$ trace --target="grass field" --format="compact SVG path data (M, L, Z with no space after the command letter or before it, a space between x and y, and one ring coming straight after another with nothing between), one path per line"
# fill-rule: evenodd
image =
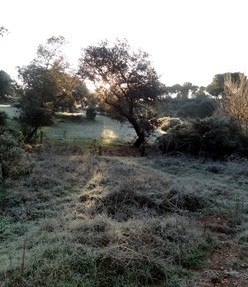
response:
M9 105L1 105L0 103L0 111L2 111L6 112L9 118L13 118L14 117L17 115L17 108L13 107Z
M94 121L90 121L86 119L84 110L79 113L81 114L74 114L75 119L73 119L73 114L63 114L62 119L58 121L52 126L43 128L45 135L49 139L55 140L72 141L91 141L94 139L108 143L115 142L131 142L135 139L135 134L134 130L130 126L126 124L122 124L109 118L108 116L98 115ZM79 119L76 118L81 115Z
M54 125L47 127L42 128L45 140L71 142L73 141L90 142L94 139L96 139L99 141L107 143L114 143L133 142L136 136L134 130L127 124L122 124L106 116L101 115L97 115L95 121L90 121L86 119L85 115L85 111L81 110L80 113L74 114L66 114L66 113L58 115L60 120L56 119ZM6 105L0 105L0 110L5 111L8 115L10 119L17 115L17 109L13 107ZM78 117L81 115L81 118Z
M31 159L32 172L15 179L9 179L0 185L0 287L24 286L29 287L39 286L76 287L138 287L142 286L157 287L248 287L248 160L236 161L211 161L206 159L180 156L175 157L163 156L154 150L146 157L128 156L127 149L122 153L115 151L111 157L104 154L100 156L94 150L82 148L76 141L88 142L94 138L108 142L110 149L115 141L131 141L133 134L128 126L121 126L107 117L97 116L96 122L89 122L82 118L65 117L62 115L54 126L45 128L44 133L48 140L32 149ZM13 116L13 109L8 106L7 111Z
M9 180L0 188L0 286L157 286L177 287L194 286L213 286L213 282L225 282L215 286L247 286L248 248L248 195L247 162L212 162L194 158L150 156L146 158L134 157L101 157L68 147L63 149L52 145L45 147L41 147L32 153L35 164L32 173L17 180Z

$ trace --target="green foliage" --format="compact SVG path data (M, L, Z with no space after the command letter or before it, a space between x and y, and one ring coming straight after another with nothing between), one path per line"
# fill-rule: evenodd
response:
M230 118L214 117L198 120L193 120L189 122L184 122L168 130L166 135L163 135L158 141L159 148L164 152L178 152L187 153L195 155L207 155L217 157L222 157L237 152L244 146L244 140L239 131L237 122Z
M2 111L0 111L0 127L5 126L7 123L7 113Z
M22 97L20 103L19 121L21 126L21 129L23 133L25 142L29 142L37 131L39 127L46 125L52 124L53 115L54 115L51 103L45 103L38 97L37 97L35 92L31 90L27 90Z
M223 74L219 74L215 75L213 79L211 84L207 86L207 88L206 89L209 94L217 98L223 96L224 92L224 84L225 78L228 74L229 73L225 73ZM239 78L239 72L234 72L236 73L231 73L231 76L234 81L237 82Z
M14 87L14 83L10 76L5 72L2 69L0 72L0 101L5 102L7 100L9 96L13 96L15 88Z
M188 269L192 268L192 269L206 266L206 262L205 257L206 254L209 250L209 245L205 243L202 243L198 245L193 247L191 250L188 250L187 255L183 259L182 266L188 268Z
M94 120L97 114L96 111L96 109L92 107L88 107L90 108L87 108L86 113L86 118L89 120Z
M178 112L178 116L181 117L189 117L193 118L197 117L198 113L198 106L197 104L193 102L194 103L189 103L183 106Z
M31 167L29 155L27 154L21 146L22 141L21 136L18 137L11 132L7 130L2 129L0 132L0 182L5 180L7 178L12 177L12 178L20 176L22 174L29 172Z
M213 100L207 99L200 101L197 99L193 99L180 108L177 114L179 117L198 118L204 118L212 116L215 110L214 104Z
M196 93L192 98L186 98L182 97L176 98L167 98L162 100L159 109L160 114L172 117L196 118L203 118L212 116L216 110L217 104L216 100L211 98L203 93L203 94L199 92L199 94Z
M98 84L97 96L99 100L101 108L114 118L120 121L128 121L133 127L138 137L135 146L139 146L154 127L151 121L155 114L155 104L157 97L164 92L164 87L160 82L157 74L149 61L147 53L140 51L136 52L132 51L126 40L122 41L118 40L112 47L107 41L101 43L97 46L91 46L85 49L80 61L79 73L83 79L87 78L92 81Z
M186 99L189 97L190 92L193 93L194 93L198 90L198 86L196 86L189 82L185 82L183 85L177 84L176 84L172 86L166 87L166 91L168 95L173 95L177 97L177 98Z
M68 65L62 54L62 47L65 42L65 38L61 37L53 37L47 40L47 43L38 47L36 58L32 61L30 65L19 68L19 75L25 85L21 95L20 108L20 121L27 141L31 139L39 127L43 126L50 123L55 111L71 111L76 108L76 103L84 104L89 93L85 84L75 75L68 72Z
M54 116L52 103L48 102L43 102L43 100L38 97L37 96L35 92L31 90L28 90L22 97L20 103L20 110L19 115L20 121L23 125L27 125L31 127L39 127L44 125L51 124L53 115Z

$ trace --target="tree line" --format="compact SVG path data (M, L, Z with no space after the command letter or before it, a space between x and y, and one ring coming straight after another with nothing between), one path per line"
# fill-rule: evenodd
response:
M73 111L77 105L87 107L89 118L94 119L96 108L103 111L113 118L123 122L129 122L138 136L133 146L139 147L160 123L158 118L164 116L186 118L197 118L201 119L212 116L217 113L222 116L230 116L236 120L241 133L247 132L248 124L248 81L245 75L239 72L215 75L212 82L206 87L200 87L187 82L182 85L178 84L167 86L163 84L149 59L149 55L143 51L133 51L126 39L117 41L111 45L108 41L102 41L97 45L88 47L82 50L77 72L72 70L62 51L66 41L63 36L49 38L45 43L38 46L36 56L29 64L18 68L18 74L22 84L18 84L4 71L0 71L0 98L1 102L17 99L20 111L19 119L25 139L29 141L41 126L52 123L52 119L57 111ZM95 91L91 93L87 87L87 80L95 84ZM1 36L5 34L7 30L1 26L0 31Z

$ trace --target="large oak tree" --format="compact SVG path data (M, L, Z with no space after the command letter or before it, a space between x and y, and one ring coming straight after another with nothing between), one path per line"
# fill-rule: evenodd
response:
M112 46L106 41L102 41L98 46L90 46L84 50L80 59L79 74L84 79L88 79L96 84L97 88L96 93L100 104L109 115L120 121L127 121L132 125L138 137L134 144L138 148L154 128L152 120L155 115L154 111L157 97L164 92L164 86L160 83L158 75L152 66L147 53L142 51L134 52L126 40L117 40Z

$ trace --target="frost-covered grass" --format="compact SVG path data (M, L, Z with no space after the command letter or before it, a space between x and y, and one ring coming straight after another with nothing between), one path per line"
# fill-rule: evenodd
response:
M13 107L10 105L4 105L0 104L0 111L2 111L6 112L9 118L12 118L16 116L17 114L17 108Z
M107 143L124 142L132 142L135 138L135 133L132 127L125 123L122 124L106 116L101 115L97 115L95 121L86 120L84 110L79 114L74 114L74 116L69 114L63 114L63 116L56 120L54 125L47 127L43 128L44 135L48 139L58 141L83 141L88 142L94 139Z
M0 188L0 281L3 286L139 286L196 286L199 270L207 264L207 258L215 245L215 239L200 223L203 217L219 215L227 220L222 232L233 233L241 244L247 244L247 162L214 162L183 157L154 157L143 158L111 157L100 157L78 149L74 149L68 146L57 148L53 146L45 147L33 152L35 163L32 173L17 180L8 180Z

